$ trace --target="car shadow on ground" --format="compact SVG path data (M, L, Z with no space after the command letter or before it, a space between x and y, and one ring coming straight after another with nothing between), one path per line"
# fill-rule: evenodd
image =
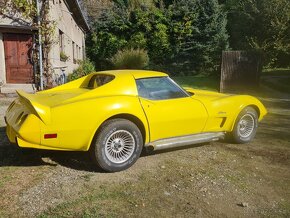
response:
M81 152L59 151L53 151L33 149L24 149L20 148L16 145L9 142L5 133L5 127L0 127L0 167L9 166L20 166L24 167L39 166L55 166L59 165L76 170L83 171L93 172L97 172L102 173L103 171L96 166L92 161L89 156L89 152ZM156 155L163 153L186 149L194 147L204 146L206 143L201 144L193 145L175 148L158 151L151 151L144 149L141 155L141 158L149 156Z
M5 127L0 127L0 167L7 166L23 166L21 167L40 166L44 165L51 166L55 166L60 165L77 170L80 170L96 172L103 172L95 166L90 159L87 152L79 152L57 151L53 151L33 149L23 149L14 144L11 144L8 140L5 133Z
M188 145L182 146L180 147L170 148L162 150L153 151L151 148L143 149L143 151L141 155L141 157L152 156L161 154L171 152L182 150L185 150L191 148L199 147L204 146L209 144L209 142L207 143L203 143Z

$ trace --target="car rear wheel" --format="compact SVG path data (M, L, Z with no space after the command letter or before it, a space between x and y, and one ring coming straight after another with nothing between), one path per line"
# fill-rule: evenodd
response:
M258 115L255 109L251 107L247 107L241 111L237 118L232 134L232 138L235 143L245 143L249 142L255 137L258 125Z
M115 172L124 170L128 168L134 164L140 156L143 146L143 140L142 135L138 127L132 122L128 120L119 118L106 121L101 127L96 136L94 142L91 147L90 152L93 159L99 167L108 172Z

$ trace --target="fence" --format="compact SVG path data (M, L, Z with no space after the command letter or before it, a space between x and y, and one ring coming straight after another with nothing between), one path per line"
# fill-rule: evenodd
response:
M230 92L245 91L249 89L256 89L259 85L259 81L260 75L262 68L262 56L260 52L252 51L224 51L222 55L221 77L220 88L220 92Z

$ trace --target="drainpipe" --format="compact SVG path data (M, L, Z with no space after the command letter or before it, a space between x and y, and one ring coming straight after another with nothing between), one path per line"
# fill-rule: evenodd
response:
M43 90L44 86L43 88L43 68L42 61L43 63L42 56L42 38L41 34L40 29L38 29L38 33L39 49L39 60L40 76L40 90ZM36 0L37 14L37 22L39 28L40 26L40 11L39 2L40 1Z

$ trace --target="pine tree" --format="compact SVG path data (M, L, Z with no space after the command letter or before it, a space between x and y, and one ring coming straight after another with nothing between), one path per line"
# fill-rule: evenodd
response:
M219 64L222 50L226 49L228 45L227 41L228 37L226 30L226 17L218 3L217 0L210 0L206 1L200 0L183 0L179 1L176 1L173 5L169 7L170 18L172 22L170 27L171 33L171 42L173 53L173 60L179 68L183 70L187 74L191 74L195 71L199 71L203 69L214 70Z

